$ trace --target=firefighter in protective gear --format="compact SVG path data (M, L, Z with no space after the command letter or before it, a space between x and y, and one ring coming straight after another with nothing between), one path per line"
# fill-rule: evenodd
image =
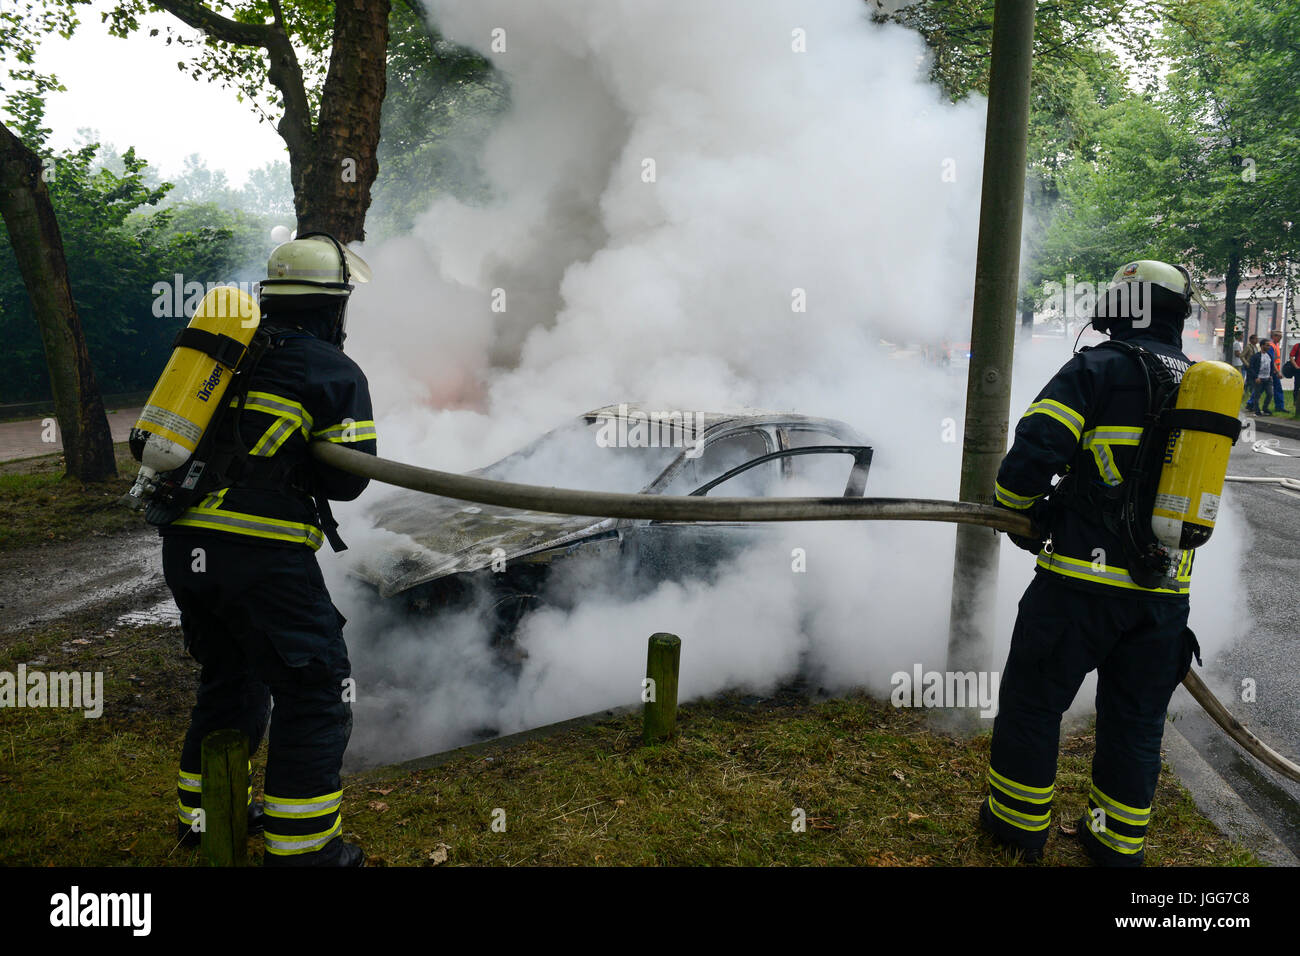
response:
M1132 470L1148 409L1148 371L1122 348L1108 346L1081 350L1049 381L1016 425L1014 441L998 472L994 494L999 505L1029 515L1039 533L1013 542L1036 555L1036 575L1022 597L999 690L999 709L992 738L987 796L980 808L980 824L999 841L1021 850L1028 861L1040 858L1050 827L1061 719L1089 671L1097 670L1096 743L1088 805L1075 831L1092 860L1101 865L1141 866L1160 764L1159 750L1168 703L1199 649L1188 623L1192 551L1185 551L1158 587L1145 587L1132 579L1117 517L1102 505ZM1181 267L1144 259L1121 267L1105 294L1099 293L1093 324L1114 340L1147 349L1179 380L1191 363L1181 349L1181 333L1194 293L1189 275Z
M369 268L331 236L317 233L281 244L272 252L259 302L270 344L251 374L243 410L225 416L216 442L241 448L219 486L162 528L164 575L179 607L186 648L201 665L200 686L181 754L178 784L178 834L186 844L199 842L193 827L201 806L201 741L212 730L234 727L246 733L253 754L266 731L273 698L263 806L249 801L250 832L264 831L266 865L360 865L365 855L341 839L341 762L351 730L350 664L343 636L344 617L332 603L315 554L325 539L342 549L327 501L356 499L369 481L319 464L309 457L309 441L338 442L372 455L378 451L367 378L341 350L352 280L368 281Z

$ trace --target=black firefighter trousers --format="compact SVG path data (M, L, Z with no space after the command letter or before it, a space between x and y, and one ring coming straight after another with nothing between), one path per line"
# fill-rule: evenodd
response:
M248 735L251 756L256 751L271 719L265 786L266 864L329 865L341 854L341 762L351 731L350 665L342 631L345 620L332 603L313 551L303 546L266 546L234 535L172 532L163 537L163 573L179 608L186 649L201 666L200 683L180 759L178 820L191 824L200 805L201 742L209 732L232 727Z
M1089 671L1098 670L1096 697L1096 743L1087 813L1080 821L1079 836L1094 861L1106 865L1141 866L1160 765L1160 749L1169 699L1200 649L1188 625L1188 598L1159 599L1118 593L1113 597L1067 584L1058 574L1039 571L1023 595L999 689L999 706L991 746L988 796L980 812L983 825L997 836L1035 856L1048 839L1062 717Z

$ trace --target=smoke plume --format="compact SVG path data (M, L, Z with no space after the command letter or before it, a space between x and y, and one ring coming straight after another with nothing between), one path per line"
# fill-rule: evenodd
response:
M861 0L642 3L629 0L434 3L436 22L449 39L485 51L509 78L514 106L487 142L483 163L495 196L486 206L437 201L408 236L364 251L376 276L354 296L348 349L370 375L383 456L454 472L487 465L584 411L624 400L667 409L726 410L749 405L847 421L876 449L868 495L957 498L965 373L928 366L921 349L968 340L984 125L983 99L952 106L928 80L921 39L900 27L873 25ZM555 586L582 598L571 607L545 602L522 622L518 640L527 655L515 676L502 671L488 647L481 615L405 618L346 575L348 561L325 562L335 598L350 619L348 637L359 685L352 762L408 757L614 705L638 703L648 635L666 629L682 636L682 697L738 686L762 691L801 669L829 691L861 686L886 694L893 671L944 667L954 534L950 525L847 523L767 526L761 540L707 579L690 576L634 596L608 572L566 573ZM375 486L357 503L338 508L351 559L369 559L401 539L371 524L367 508L388 492ZM1070 350L1064 341L1024 350L1018 361L1012 415L1017 417ZM999 670L1017 599L1031 573L1032 559L1006 546L999 581ZM1232 548L1220 544L1200 567L1198 612L1227 603L1210 596ZM794 549L805 552L807 571L793 570Z

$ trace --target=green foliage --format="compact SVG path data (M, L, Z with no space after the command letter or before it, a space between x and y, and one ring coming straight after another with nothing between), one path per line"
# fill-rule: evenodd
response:
M88 4L91 0L59 0L55 2L40 0L11 0L0 4L0 58L8 61L7 67L0 75L0 114L7 113L13 121L16 134L30 145L44 142L50 131L41 126L45 93L64 90L55 75L36 70L34 63L39 38L52 33L69 39L79 22L76 7ZM0 115L0 123L6 118Z
M390 14L386 93L381 118L382 135L378 148L379 177L373 185L368 227L371 238L382 238L410 230L415 217L443 193L471 201L485 198L487 189L476 161L493 120L509 104L504 80L480 53L447 41L431 26L426 9L418 0L395 0ZM266 50L257 46L239 46L212 38L177 20L148 32L178 52L177 68L197 80L216 82L233 90L264 121L279 121L286 109L280 93L269 81ZM328 0L295 0L278 5L299 66L310 117L317 117L333 41L334 4ZM214 202L225 208L248 207L252 195L271 200L254 208L285 218L293 212L290 200L287 209L278 185L280 163L264 177L253 176L241 195L235 195L216 171L208 171L196 157L177 181L173 200ZM263 0L240 2L216 0L199 5L239 23L265 24L275 19L271 5ZM151 6L144 0L121 0L103 17L111 33L123 37L142 29L140 18Z
M149 29L149 36L159 38L178 53L177 69L192 79L215 83L232 90L258 114L260 121L275 122L283 109L279 91L268 83L268 58L266 50L257 46L238 46L217 40L180 21ZM329 0L295 0L280 4L286 30L301 70L311 116L317 116L332 45L335 5ZM226 0L207 0L199 5L240 24L266 24L274 19L271 3L261 1L233 3ZM140 29L139 19L153 6L144 0L121 0L102 17L112 35L126 37Z
M291 228L294 223L294 206L288 166L284 161L269 162L251 171L244 186L238 189L229 184L224 170L212 170L197 152L186 157L182 174L174 179L172 189L167 198L167 204L211 204L223 210L234 212L241 211L257 215L264 215Z
M1062 177L1075 160L1094 161L1107 108L1128 97L1127 78L1118 50L1133 58L1148 58L1153 39L1143 24L1172 5L1157 2L1127 3L1120 0L1065 0L1037 5L1027 157L1026 209L1023 230L1026 248L1022 308L1032 305L1042 280L1058 278L1059 260L1044 255L1047 226L1058 216ZM994 0L920 0L903 5L892 15L877 15L877 19L896 21L919 31L932 53L930 76L953 100L987 92Z
M411 230L415 220L439 195L448 194L466 201L481 201L487 198L487 187L477 161L485 138L509 100L504 78L478 52L447 41L424 19L401 3L395 3L391 14L386 93L381 120L381 137L378 149L379 175L372 189L372 203L367 222L370 237L379 239Z
M1300 209L1300 174L1295 120L1300 116L1300 94L1294 81L1300 47L1300 3L1250 0L1197 0L1182 5L1183 17L1166 21L1153 46L1169 67L1165 82L1156 92L1132 93L1102 108L1093 154L1080 152L1071 159L1061 176L1061 207L1044 240L1033 274L1063 280L1067 273L1095 281L1107 278L1120 261L1144 256L1188 263L1203 276L1238 275L1251 267L1273 272L1283 256L1295 256L1297 236L1285 225Z
M1140 62L1150 53L1150 33L1141 27L1155 18L1169 15L1179 3L1154 0L1057 0L1037 3L1034 37L1034 65L1037 72L1069 66L1087 72L1090 68L1089 60L1109 42ZM877 19L900 23L919 31L932 52L931 77L956 101L974 92L986 95L995 0L918 0L901 5L893 14L875 14Z
M172 283L177 272L187 281L213 282L250 281L261 278L269 220L243 212L224 210L211 203L156 208L171 187L167 184L152 186L147 164L129 149L118 157L120 173L96 163L99 146L89 144L56 156L47 184L62 234L71 285L100 387L107 393L148 390L166 360L175 332L187 321L183 315L155 316L156 283ZM49 394L48 376L38 328L5 231L0 225L0 334L6 343L6 373L0 380L0 402L42 399Z

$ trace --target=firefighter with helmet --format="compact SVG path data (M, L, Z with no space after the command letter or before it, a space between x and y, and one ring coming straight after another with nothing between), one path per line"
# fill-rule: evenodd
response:
M1031 517L1036 532L1030 537L1012 536L1015 545L1036 555L1036 574L1021 599L999 691L999 708L992 736L987 794L978 813L981 827L1031 861L1041 858L1051 821L1061 719L1089 671L1097 670L1096 743L1087 808L1074 830L1092 861L1100 865L1141 866L1160 764L1160 747L1167 706L1200 649L1188 624L1192 552L1135 551L1120 505L1125 480L1134 476L1151 400L1151 376L1162 371L1177 384L1192 363L1181 349L1181 334L1195 291L1185 268L1143 259L1123 265L1098 299L1092 324L1112 341L1077 352L1042 389L1016 426L1013 445L1000 465L995 488L996 503Z
M190 846L200 842L195 827L201 805L201 744L207 733L228 727L244 732L254 753L266 730L274 699L274 719L270 724L263 805L249 800L249 832L264 832L266 865L361 866L364 852L341 839L341 764L353 721L346 684L351 669L343 634L344 618L331 601L315 553L326 539L342 550L328 501L358 498L369 481L322 465L309 457L308 442L329 440L374 455L378 447L367 381L359 367L343 353L347 304L355 281L369 281L369 267L331 235L315 232L278 245L271 253L259 300L267 347L251 371L243 407L227 413L215 426L212 478L206 494L161 528L164 575L179 608L186 649L202 665L197 698L180 756L177 837Z

